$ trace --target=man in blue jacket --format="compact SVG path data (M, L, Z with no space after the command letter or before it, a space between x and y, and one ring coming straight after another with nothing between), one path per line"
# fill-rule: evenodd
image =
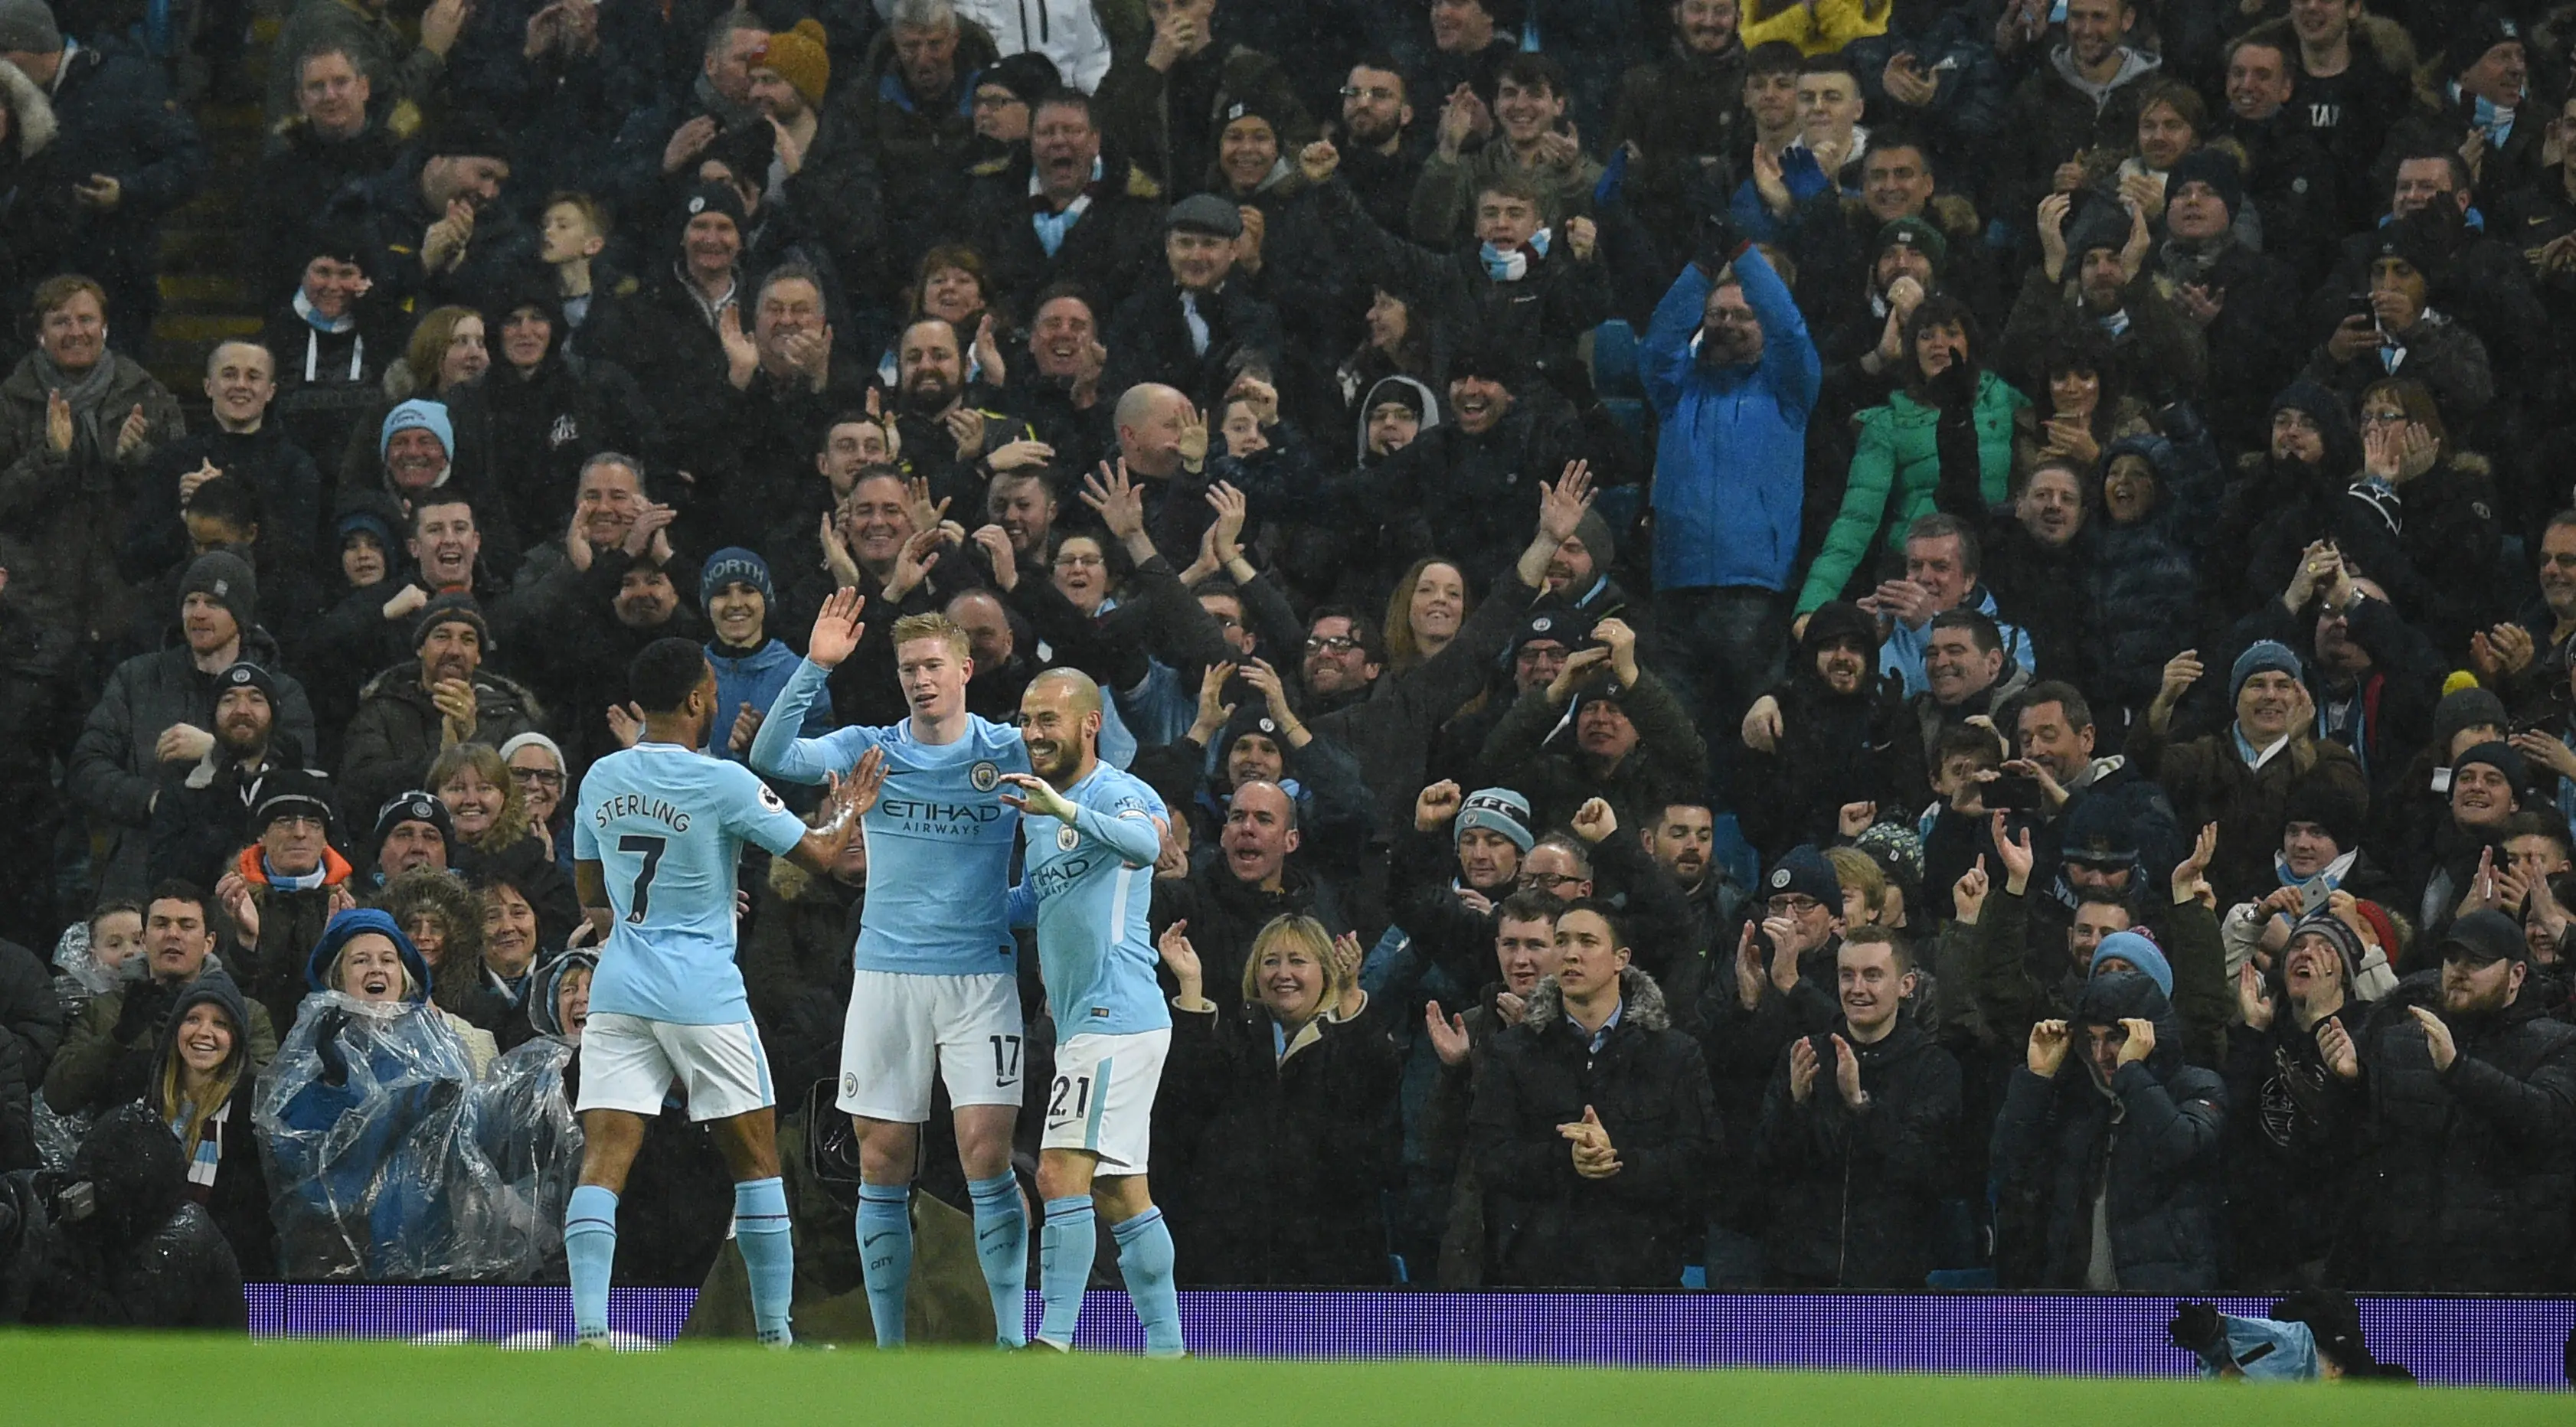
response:
M1703 220L1699 251L1657 306L1641 354L1645 387L1662 426L1654 485L1654 578L1675 679L1705 729L1732 729L1752 695L1774 679L1785 623L1783 593L1799 548L1806 426L1818 397L1821 369L1816 347L1787 288L1758 250L1722 215Z

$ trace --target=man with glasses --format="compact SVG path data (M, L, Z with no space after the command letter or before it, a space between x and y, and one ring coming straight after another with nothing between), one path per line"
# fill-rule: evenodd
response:
M1423 165L1422 146L1412 141L1415 112L1405 75L1392 55L1373 53L1359 58L1339 91L1342 121L1340 173L1367 214L1389 233L1409 229L1411 199Z

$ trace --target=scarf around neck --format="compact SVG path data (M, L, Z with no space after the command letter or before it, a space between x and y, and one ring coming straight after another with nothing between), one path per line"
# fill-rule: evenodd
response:
M70 407L76 424L76 442L95 452L112 451L112 443L102 439L100 424L103 410L115 377L115 357L107 352L86 372L75 376L60 369L41 349L29 355L32 372L39 385L49 392L60 392Z

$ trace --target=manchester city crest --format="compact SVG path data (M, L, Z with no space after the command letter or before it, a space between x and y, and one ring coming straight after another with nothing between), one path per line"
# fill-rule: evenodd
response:
M989 760L979 760L970 768L970 783L977 792L990 792L997 786L999 779L998 765Z
M1078 830L1072 825L1061 825L1056 836L1056 843L1059 849L1066 852L1072 852L1078 844L1080 837Z

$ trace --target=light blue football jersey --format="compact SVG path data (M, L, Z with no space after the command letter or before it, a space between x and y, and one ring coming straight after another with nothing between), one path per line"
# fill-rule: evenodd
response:
M732 1024L752 1019L736 957L736 884L743 843L755 843L777 856L797 846L807 828L749 769L666 743L645 742L598 760L582 780L573 829L575 858L599 861L614 919L590 993L591 1010L683 1024Z
M1025 818L1024 879L1011 896L1013 925L1035 924L1040 967L1059 1039L1081 1034L1129 1034L1170 1027L1170 1016L1157 980L1158 955L1148 925L1154 862L1161 848L1156 819L1167 817L1165 805L1146 783L1102 762L1063 795L1080 813L1072 825L1042 815Z
M1017 730L972 716L966 736L946 745L915 742L910 719L890 727L846 727L814 739L794 737L809 704L821 696L828 671L805 659L783 689L752 744L751 765L763 773L797 783L822 783L830 773L848 774L871 746L884 748L888 774L878 803L862 820L868 851L867 893L854 960L856 970L947 975L1014 973L1017 952L1008 917L1009 864L1021 815L998 797L1001 773L1030 771L1025 747Z

